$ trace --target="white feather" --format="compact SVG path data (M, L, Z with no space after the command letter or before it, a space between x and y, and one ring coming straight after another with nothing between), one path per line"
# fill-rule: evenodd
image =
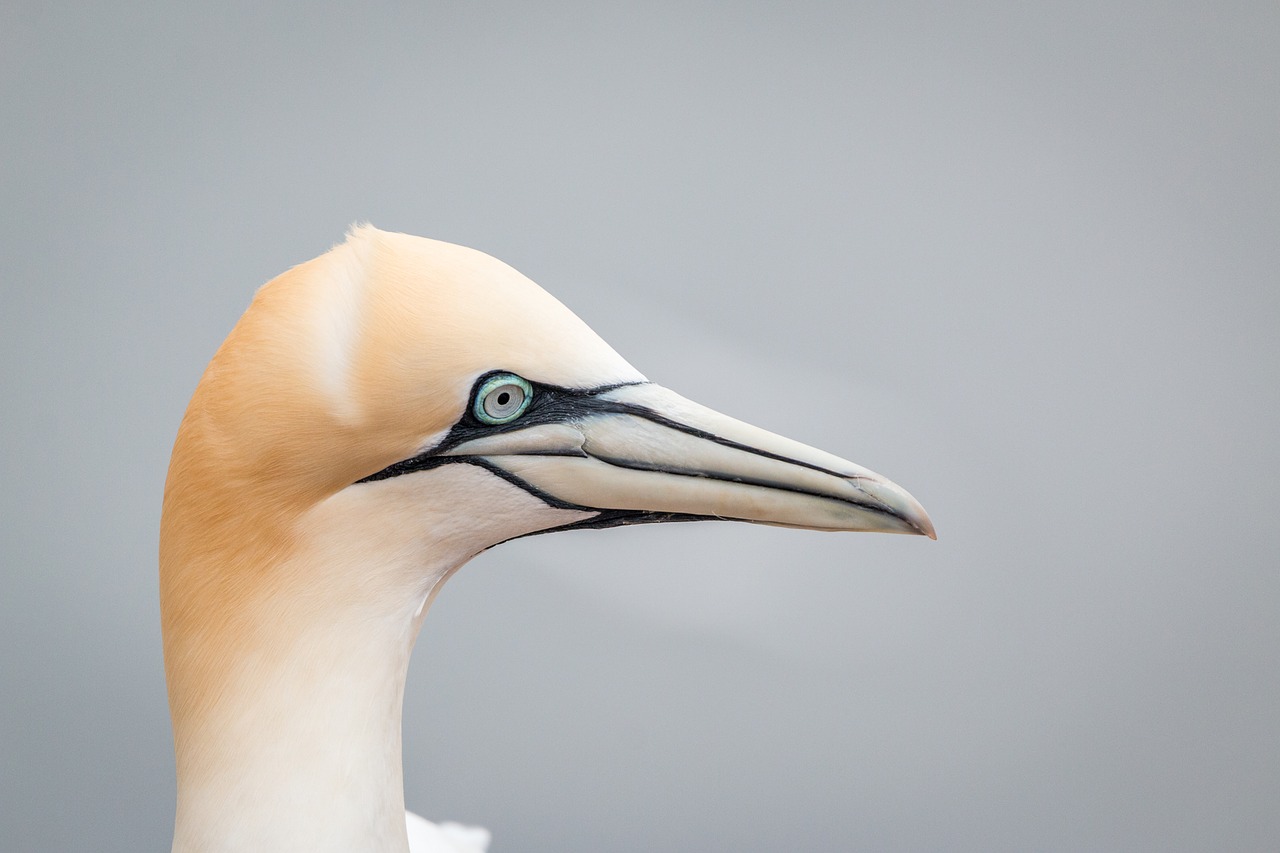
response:
M435 824L411 812L405 812L410 853L486 853L491 839L490 833L486 829L449 822Z

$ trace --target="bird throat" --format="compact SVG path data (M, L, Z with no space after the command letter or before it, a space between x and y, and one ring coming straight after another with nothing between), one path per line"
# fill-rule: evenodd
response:
M306 629L278 643L254 648L227 669L218 700L175 726L179 784L174 850L228 851L237 850L406 850L401 749L401 721L405 680L412 646L423 616L413 617L414 606L396 626L355 619Z
M174 851L302 850L311 851L405 851L401 724L405 680L413 646L433 600L447 578L473 556L493 544L491 531L478 521L481 506L512 521L516 534L580 520L589 514L558 510L474 466L455 465L379 483L359 484L339 492L290 522L284 549L165 569L171 583L189 584L165 609L166 655L178 766L178 803ZM172 554L196 553L175 541Z

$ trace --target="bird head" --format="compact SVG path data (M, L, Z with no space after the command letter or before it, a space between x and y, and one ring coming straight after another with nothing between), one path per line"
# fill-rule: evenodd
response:
M288 614L402 599L420 611L443 577L480 551L509 539L544 531L674 520L725 519L815 529L934 534L927 513L903 488L858 465L722 415L648 381L567 308L513 268L470 248L365 227L354 228L345 243L266 284L213 359L195 393L177 437L166 490L161 547L162 596L167 660L199 653L214 632L239 637Z

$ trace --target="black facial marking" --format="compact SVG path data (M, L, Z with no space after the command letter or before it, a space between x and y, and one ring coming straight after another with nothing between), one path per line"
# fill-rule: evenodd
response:
M483 436L501 434L543 424L572 423L587 416L604 412L625 413L647 411L611 401L598 399L599 395L623 386L642 383L623 382L586 389L574 389L532 382L533 394L528 406L521 416L506 424L490 425L482 422L473 414L478 391L490 377L510 371L491 371L478 378L473 388L463 415L440 443L418 455L395 463L356 482L361 483L376 481L458 462L474 462L470 457L441 456L447 451L461 444Z
M571 422L590 415L602 413L628 413L658 419L655 413L637 406L599 399L600 395L620 387L639 383L617 383L585 389L573 389L532 382L533 394L528 407L520 417L508 424L492 425L481 422L473 414L478 391L491 376L509 371L490 371L477 379L462 417L439 444L413 457L400 461L361 479L357 483L373 482L451 464L469 464L481 468L536 497L553 508L595 513L590 518L513 537L518 538L551 532L582 529L600 529L639 524L665 522L715 520L715 516L631 510L613 510L582 506L562 500L541 490L514 474L480 457L441 455L452 448L485 435L500 434L543 424ZM586 455L581 452L560 455ZM670 421L671 426L682 427Z
M763 457L841 477L846 476L821 466L740 443L673 420L644 406L600 397L605 393L623 386L645 384L641 382L625 382L584 389L565 388L531 381L532 398L522 415L509 423L493 425L481 422L473 413L478 391L490 377L509 371L490 371L477 379L462 417L437 445L415 456L395 463L356 482L373 482L451 464L470 464L484 469L555 508L596 513L592 518L523 535L574 529L597 529L656 522L713 520L718 517L691 514L605 509L577 505L555 497L483 458L474 456L447 456L443 454L456 446L484 436L516 431L543 424L574 423L593 415L608 413L634 416L695 437ZM845 498L738 477L734 481L849 503L871 512L897 517L892 510L875 502L864 503ZM718 478L704 472L645 465L632 460L595 457L608 464L632 469L660 471L671 475ZM587 456L581 450L541 455Z
M534 531L513 538L515 539L555 532L588 529L606 529L623 526L654 523L710 521L719 520L735 520L711 516L681 513L674 513L620 510L592 510L598 513L594 517L567 524Z
M837 476L843 476L838 472L813 464L740 443L673 420L646 407L612 400L601 400L599 396L621 387L647 383L639 382L622 382L585 389L574 389L532 382L533 394L527 409L520 417L506 424L492 425L481 422L473 414L477 393L489 377L510 371L490 371L477 379L463 415L439 444L416 456L395 463L356 482L361 483L375 481L437 467L448 462L465 461L462 457L440 457L442 453L460 444L485 435L500 434L542 424L571 423L585 416L602 413L630 414L692 436L757 455Z

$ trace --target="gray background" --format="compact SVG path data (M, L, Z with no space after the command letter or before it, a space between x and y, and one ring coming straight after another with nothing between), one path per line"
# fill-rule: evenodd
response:
M428 620L411 672L405 724L408 803L426 816L486 824L502 851L1276 849L1280 844L1280 577L1275 544L1280 406L1280 6L1275 3L752 3L332 5L5 3L0 8L0 142L3 594L0 598L0 850L167 850L174 787L157 623L154 541L171 438L202 368L259 283L331 246L353 220L473 245L508 261L557 294L650 377L719 409L855 459L909 487L933 514L941 540L809 533L713 523L543 537L489 551L451 581Z

